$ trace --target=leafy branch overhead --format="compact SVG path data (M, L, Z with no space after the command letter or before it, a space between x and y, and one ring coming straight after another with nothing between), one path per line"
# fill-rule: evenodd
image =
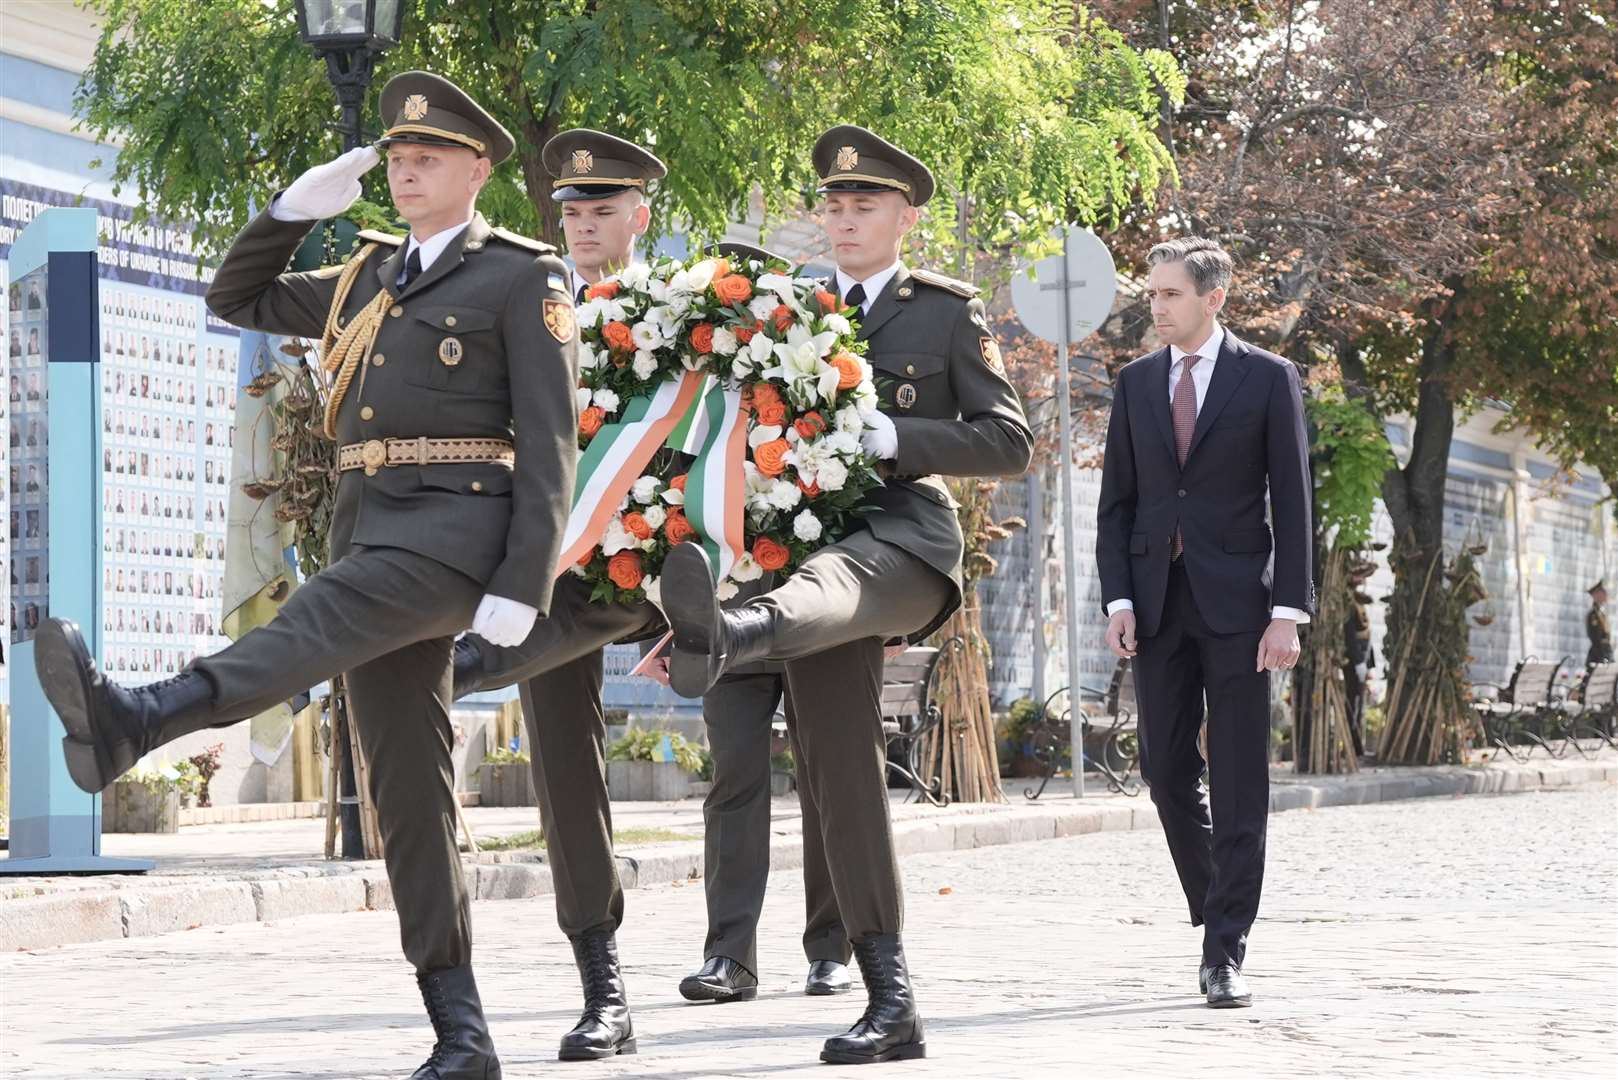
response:
M838 121L864 123L919 155L936 171L943 192L926 214L917 255L943 265L963 243L987 251L1041 237L1059 217L1110 224L1173 174L1154 129L1162 101L1179 102L1185 82L1166 51L1132 48L1101 20L1034 0L783 0L767 9L733 0L690 6L634 0L493 4L414 0L407 4L403 43L383 57L376 84L399 71L426 67L453 79L488 107L517 137L517 160L498 169L480 206L497 223L555 241L559 227L538 151L552 134L577 125L602 128L649 146L670 165L652 229L717 237L761 195L767 215L782 215L812 198L814 177L807 153L818 132ZM335 102L321 63L297 38L290 0L89 0L104 29L75 101L90 134L124 140L111 169L150 214L198 222L202 238L218 248L289 179L340 150ZM388 203L380 170L365 180L370 200ZM381 131L373 94L365 118L369 136ZM965 195L968 217L962 231L954 195Z

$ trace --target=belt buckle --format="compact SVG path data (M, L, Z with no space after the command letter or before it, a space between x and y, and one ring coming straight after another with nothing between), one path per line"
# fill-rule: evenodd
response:
M383 440L373 439L365 442L361 448L361 461L367 476L374 476L378 470L386 464L387 456L387 450Z

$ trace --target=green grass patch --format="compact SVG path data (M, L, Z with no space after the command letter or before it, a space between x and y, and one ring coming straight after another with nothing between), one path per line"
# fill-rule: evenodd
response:
M694 840L690 835L666 829L654 828L632 828L614 831L614 846L629 846ZM481 837L477 840L480 851L506 851L545 848L544 834L538 829L501 837Z

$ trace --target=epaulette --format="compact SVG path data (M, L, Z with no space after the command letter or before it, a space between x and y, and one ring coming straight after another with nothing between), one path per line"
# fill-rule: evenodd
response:
M542 254L550 254L556 251L554 246L539 240L524 236L501 227L491 227L491 235L515 246L521 247Z
M395 247L402 245L406 237L387 233L377 230L365 229L358 233L358 240L382 243Z
M926 269L911 270L911 278L917 281L967 299L975 298L979 292L978 288L970 283L943 275Z

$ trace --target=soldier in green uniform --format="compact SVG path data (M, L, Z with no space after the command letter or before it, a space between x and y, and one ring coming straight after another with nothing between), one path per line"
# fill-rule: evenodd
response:
M360 193L359 176L379 161L375 148L363 147L302 175L241 233L206 296L211 310L236 325L326 341L334 378L325 423L340 448L328 567L297 589L273 621L169 680L130 690L102 677L75 626L56 619L38 635L37 667L46 693L68 732L63 744L73 778L86 791L99 791L151 750L189 732L243 720L343 672L369 774L405 955L413 965L438 1042L415 1080L496 1080L501 1074L472 974L469 902L457 849L450 724L452 640L469 625L492 641L518 643L552 606L552 576L570 503L576 452L576 334L565 266L549 246L489 226L474 208L478 192L514 144L502 126L450 81L415 71L390 79L381 96L389 189L400 216L412 226L408 239L375 234L348 265L305 274L284 271L317 219L342 213Z
M1608 596L1603 578L1587 590L1592 599L1592 605L1585 619L1585 628L1590 644L1586 659L1587 665L1614 661L1613 639L1609 621L1604 609Z
M838 267L836 285L844 303L862 309L859 336L867 341L881 401L862 438L867 451L880 458L887 483L867 496L863 528L812 555L784 584L738 607L720 607L708 560L694 543L674 549L663 568L661 595L675 637L669 675L678 693L700 695L737 666L762 659L785 660L787 686L796 710L800 775L819 813L818 825L841 915L866 984L869 1006L850 1032L828 1039L821 1059L842 1064L924 1056L926 1046L900 938L902 899L889 819L881 725L883 644L892 639L921 640L942 624L961 602L962 531L942 476L1018 475L1031 462L1032 435L973 286L905 265L899 257L903 240L935 185L922 162L864 129L840 125L821 136L812 153L826 200L822 218Z

